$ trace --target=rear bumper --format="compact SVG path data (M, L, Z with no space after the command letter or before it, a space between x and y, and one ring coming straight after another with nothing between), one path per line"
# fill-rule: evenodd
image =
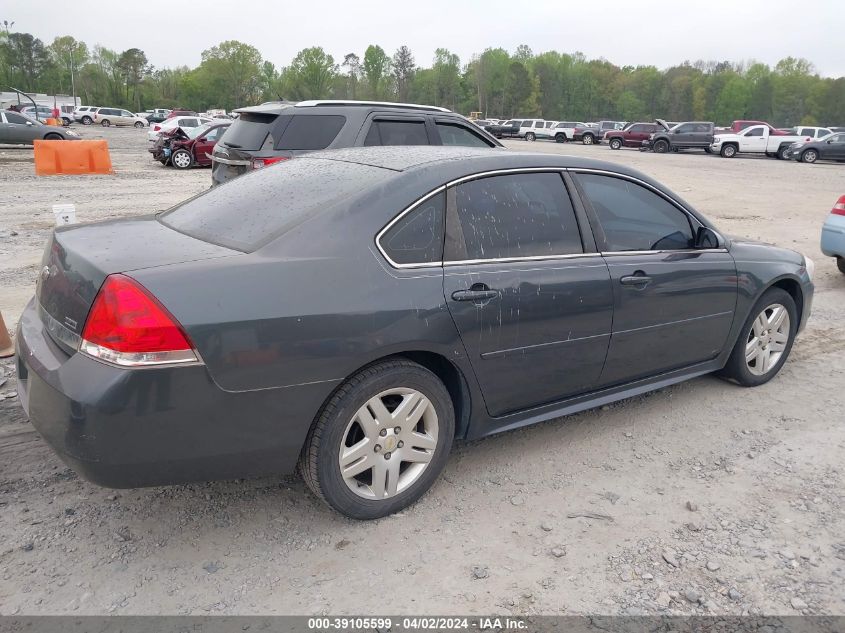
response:
M829 215L822 228L821 239L820 244L822 253L827 256L836 257L845 257L845 216L833 215Z
M130 370L110 366L78 353L68 356L49 337L36 313L33 299L20 318L16 339L19 400L35 428L69 466L86 479L103 486L122 488L289 473L293 472L313 417L334 386L333 382L247 392L228 392L218 388L203 365Z

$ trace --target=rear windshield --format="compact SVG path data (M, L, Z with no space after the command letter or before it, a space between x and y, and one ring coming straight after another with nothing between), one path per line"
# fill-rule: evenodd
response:
M232 147L249 150L256 150L261 148L277 118L277 114L244 112L233 123L227 131L224 140L226 144Z
M159 221L176 230L201 240L246 252L251 252L306 220L320 211L341 202L383 180L393 173L389 170L360 164L320 159L295 158L263 170L236 178L159 215Z

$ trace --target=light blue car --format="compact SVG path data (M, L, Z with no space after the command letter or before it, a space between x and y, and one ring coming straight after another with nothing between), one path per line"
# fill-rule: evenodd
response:
M821 244L821 249L824 255L836 257L838 269L845 274L845 195L842 195L832 209L825 222L822 229Z

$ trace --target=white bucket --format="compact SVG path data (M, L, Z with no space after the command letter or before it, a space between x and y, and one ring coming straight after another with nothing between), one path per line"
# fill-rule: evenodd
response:
M54 204L52 208L55 218L55 222L57 226L72 224L76 224L75 204Z

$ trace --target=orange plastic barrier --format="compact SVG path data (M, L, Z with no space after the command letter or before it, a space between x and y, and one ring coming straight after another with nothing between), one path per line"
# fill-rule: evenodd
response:
M56 126L62 126L63 122L59 119L51 118L47 118L45 122L47 124L45 125Z
M112 174L113 172L107 141L103 140L34 140L35 175L47 175Z

